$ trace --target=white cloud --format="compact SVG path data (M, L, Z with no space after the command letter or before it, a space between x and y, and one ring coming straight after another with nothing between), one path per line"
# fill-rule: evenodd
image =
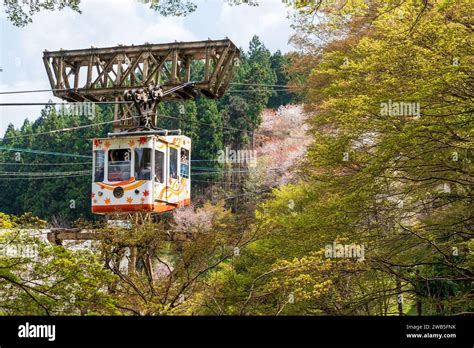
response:
M178 41L192 41L197 40L196 36L191 31L184 27L184 21L182 18L166 17L160 17L160 20L156 23L146 26L143 31L143 38L146 38L146 41L153 43L171 42Z
M254 35L258 35L268 48L272 51L279 49L286 52L288 49L287 42L292 33L290 26L290 22L287 16L288 10L280 0L263 0L259 2L259 6L254 7L245 5L235 6L230 6L226 4L222 4L221 12L217 22L217 26L223 34L229 37L239 46L247 48L249 42Z
M19 38L22 53L29 58L38 60L45 48L51 50L80 48L93 46L98 47L106 46L141 44L148 42L162 42L178 40L194 40L194 34L184 26L183 18L163 17L154 12L141 6L145 5L124 0L107 0L95 1L89 0L81 3L82 15L68 9L58 12L45 12L35 15L33 23L20 31Z
M45 106L2 106L0 109L0 138L4 136L4 132L10 123L17 127L21 126L26 118L33 121L40 116L40 112ZM16 94L0 95L0 103L42 103L51 100L58 102L62 101L57 98L53 97L51 93L30 93L28 94ZM33 81L30 80L26 81L19 81L13 84L0 84L0 91L13 91L45 89L51 88L46 81L41 80Z

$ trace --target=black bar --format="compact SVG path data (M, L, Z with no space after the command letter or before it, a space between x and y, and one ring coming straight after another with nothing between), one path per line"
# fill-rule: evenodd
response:
M132 347L148 344L157 344L157 346L168 346L185 345L189 346L212 345L226 346L236 344L241 346L254 345L282 345L294 347L306 344L332 346L402 346L431 347L438 346L461 347L473 347L474 316L458 317L281 317L119 317L0 317L0 347L25 346L90 345L126 345ZM31 325L55 325L55 340L50 342L47 338L19 338L19 327L27 323ZM456 335L456 337L435 337L409 338L407 334L412 335L441 334Z

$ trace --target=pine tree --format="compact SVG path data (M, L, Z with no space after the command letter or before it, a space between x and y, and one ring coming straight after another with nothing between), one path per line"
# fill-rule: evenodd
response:
M289 63L288 57L282 54L280 50L277 50L271 57L271 67L274 72L276 76L276 85L279 85L275 89L279 90L273 95L269 98L268 103L268 107L273 108L277 108L282 105L286 105L292 102L295 96L291 93L283 90L289 81L289 74L286 70Z

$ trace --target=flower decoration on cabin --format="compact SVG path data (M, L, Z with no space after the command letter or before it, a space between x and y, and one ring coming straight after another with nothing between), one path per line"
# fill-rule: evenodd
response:
M129 204L133 202L133 198L131 197L129 197L126 199Z
M150 195L148 194L150 194L148 190L144 190L143 195L146 197Z
M96 197L95 196L95 193L92 193L92 198Z
M139 143L140 145L144 145L147 141L147 138L145 137L140 137L139 139Z
M136 144L134 140L130 140L128 143L128 145L131 147L129 148L134 148Z
M145 198L142 197L140 200L142 204L143 203L145 202Z
M104 201L105 204L110 204L110 198L106 198Z
M94 145L97 149L98 148L101 146L102 142L102 141L98 139L94 139Z
M107 149L111 146L111 144L109 141L105 141L104 145L102 146Z

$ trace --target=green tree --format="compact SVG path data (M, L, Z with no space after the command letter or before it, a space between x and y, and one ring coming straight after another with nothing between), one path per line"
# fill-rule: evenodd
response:
M249 141L249 136L251 136L252 124L248 115L249 106L245 99L237 95L232 95L228 97L228 103L222 113L223 115L223 121L225 125L224 132L224 141L225 145L233 149L242 149Z
M270 97L275 92L271 92L271 88L266 88L258 85L273 85L276 81L276 75L271 66L271 53L260 40L258 36L254 36L250 42L249 46L248 57L246 61L246 69L243 75L244 80L246 85L242 86L242 89L249 91L244 95L249 105L248 114L252 129L256 129L261 124L261 113L267 104Z
M199 123L199 132L198 141L193 144L193 158L198 159L203 163L205 163L204 169L208 172L219 171L222 165L217 162L219 155L219 151L223 151L223 136L222 119L217 107L216 101L202 97L197 100L197 115ZM218 177L218 174L207 173L195 178L202 180L207 180Z
M90 177L91 161L81 158L58 156L51 156L20 151L6 151L2 153L4 162L12 164L2 165L3 174L0 178L0 187L8 193L0 197L0 208L5 212L19 214L25 211L31 211L36 215L45 218L56 217L59 221L70 222L80 217L91 218L90 207ZM35 150L59 153L73 153L90 157L91 145L89 138L104 136L110 131L110 125L103 125L71 131L57 132L49 132L56 130L70 127L85 126L95 123L100 123L113 118L111 108L96 106L94 115L89 115L74 113L69 110L57 110L51 106L47 106L41 113L40 117L32 124L27 120L19 131L14 130L13 126L9 127L2 142L2 146L9 148L17 148L21 150ZM79 164L67 164L80 162Z
M279 90L269 98L267 106L271 108L277 108L282 105L290 104L294 98L293 94L289 92L284 90L288 84L289 80L289 74L287 70L289 64L289 60L287 56L282 54L278 49L271 57L271 69L275 72L276 78L276 85L279 85L274 89Z
M0 257L0 315L93 315L118 314L113 298L107 292L107 285L113 283L115 277L111 272L107 271L90 250L82 251L73 251L61 246L52 246L36 237L32 236L30 232L13 231L0 234L0 241L2 246L8 246L6 253Z

